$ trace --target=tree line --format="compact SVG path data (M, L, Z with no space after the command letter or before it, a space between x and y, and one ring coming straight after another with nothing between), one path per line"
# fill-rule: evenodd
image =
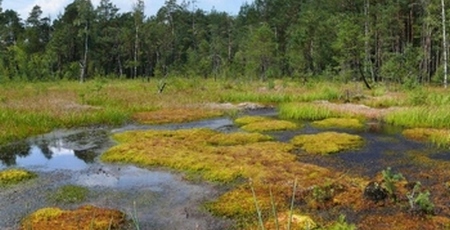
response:
M389 81L400 83L430 83L443 82L446 71L447 50L445 28L448 9L443 0L267 0L258 0L242 5L238 15L232 15L214 10L206 11L198 8L196 0L186 1L167 0L154 16L144 15L144 0L136 0L131 12L122 12L109 0L101 0L98 6L94 7L90 0L75 0L65 7L64 11L53 20L43 16L41 7L37 5L33 8L26 19L22 19L15 10L2 10L0 1L0 80L20 79L33 81L38 80L72 79L81 81L97 76L129 78L147 78L174 75L186 77L197 76L208 78L244 78L264 80L277 77L289 77L307 81L313 78L347 80L362 80L368 85L375 82Z

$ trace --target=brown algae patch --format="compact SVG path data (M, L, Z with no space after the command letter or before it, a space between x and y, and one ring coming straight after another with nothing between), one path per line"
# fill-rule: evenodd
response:
M403 135L408 138L414 140L424 142L430 142L437 145L438 146L442 147L449 146L450 142L450 131L448 130L441 129L425 128L413 128L411 129L407 129L402 132Z
M119 229L121 225L125 223L125 214L117 210L94 207L95 206L87 205L74 210L63 210L53 207L43 208L36 211L28 216L22 221L20 229L22 230L31 229L36 230L59 229L75 230L82 229L90 230Z
M364 128L364 124L359 120L354 118L329 118L324 120L316 121L312 122L312 125L322 128L336 128L355 129L360 129Z
M19 183L23 181L29 180L34 178L38 176L37 175L33 173L26 170L20 169L6 169L8 170L0 171L0 186L6 185L10 185Z
M322 132L324 133L312 134L308 134L295 136L291 141L291 143L301 148L308 153L315 154L328 154L335 153L346 150L354 149L358 148L362 146L364 142L363 138L357 135L353 135L345 133L331 132Z
M225 112L218 110L212 110L197 108L182 108L180 109L164 109L155 111L147 112L140 112L133 115L133 119L141 123L146 124L156 124L177 123L188 122L198 120L215 117L222 116Z
M236 124L241 125L241 129L251 132L259 132L274 131L291 130L299 128L297 124L289 121L281 120L277 120L266 117L258 116L245 116L240 118L239 118L234 121Z

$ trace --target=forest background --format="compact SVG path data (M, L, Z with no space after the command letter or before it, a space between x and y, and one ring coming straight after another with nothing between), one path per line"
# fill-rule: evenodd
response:
M252 79L290 78L305 81L313 79L346 81L363 80L369 85L378 82L393 82L408 85L431 83L441 84L445 81L447 57L446 33L448 5L442 0L399 0L395 1L375 0L258 0L243 5L237 15L212 10L208 12L198 8L195 0L178 2L174 0L167 0L154 16L145 16L144 0L135 0L132 12L122 12L109 0L102 0L96 8L90 0L75 0L65 7L64 11L54 20L43 16L41 6L35 6L26 18L21 18L15 10L2 10L0 1L0 82L16 80L25 81L56 81L62 79L83 81L95 77L146 79L170 76L190 77Z

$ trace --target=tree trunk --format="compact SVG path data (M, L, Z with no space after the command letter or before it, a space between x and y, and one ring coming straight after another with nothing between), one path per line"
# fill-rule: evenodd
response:
M134 59L133 74L133 78L136 78L137 76L137 68L138 58L139 40L139 27L136 23L135 34L135 40Z
M444 74L444 87L447 88L447 50L446 33L446 27L445 22L446 24L445 11L445 5L444 0L441 0L442 12L442 22L443 48Z
M89 49L88 42L88 23L86 23L85 26L84 31L85 29L85 34L84 49L84 53L83 58L80 64L80 83L83 83L85 80L87 65L87 61Z

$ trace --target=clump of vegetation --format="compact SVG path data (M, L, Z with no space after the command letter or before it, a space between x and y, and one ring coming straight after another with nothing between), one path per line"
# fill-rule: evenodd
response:
M339 114L336 112L319 104L303 103L286 103L280 105L278 109L279 109L279 116L285 119L313 120L318 120L335 117L339 117Z
M241 126L246 125L253 123L263 122L273 120L269 117L261 116L242 116L244 117L240 117L234 120L234 123Z
M442 105L444 106L418 106L394 111L389 113L384 117L384 121L391 124L399 126L407 127L422 128L450 128L450 121L449 106Z
M288 130L297 129L298 127L299 126L295 123L288 121L271 119L271 118L259 116L245 116L235 120L235 124L242 125L241 129L251 132L256 132L275 131Z
M149 112L140 112L133 115L134 119L141 123L148 124L156 124L175 123L179 123L192 121L204 119L214 117L221 116L224 114L222 111L214 110L208 110L199 108L193 109L195 108L188 108L184 109L165 109Z
M269 141L271 141L274 139L270 136L259 133L253 132L255 133L237 132L235 133L230 133L226 135L214 135L207 139L207 143L212 145L221 146L229 146L246 144L253 143Z
M51 195L51 199L57 202L66 203L79 203L85 201L86 198L89 192L89 189L81 186L73 185L65 185L57 189L55 194Z
M419 141L423 141L430 142L440 147L446 147L450 145L450 131L445 129L422 128L421 128L414 128L410 129L407 129L402 132L403 135L408 138Z
M318 224L309 216L296 213L291 214L290 212L282 212L284 213L279 213L277 219L273 218L269 219L268 221L264 223L264 228L267 229L314 229L318 227ZM286 226L290 226L290 228L283 228Z
M62 210L54 207L39 209L25 218L20 225L20 229L23 230L31 229L36 230L59 229L79 229L94 230L115 229L119 229L125 222L125 214L117 210L94 207L94 206L86 205L88 206L83 206L75 210Z
M365 126L364 125L360 120L353 118L329 118L324 120L316 121L312 122L313 125L318 127L327 128L336 128L355 129L361 129Z
M388 169L382 171L382 176L383 180L382 184L383 188L385 188L389 196L395 201L396 201L397 197L396 191L397 193L397 187L396 182L399 182L400 180L404 180L404 178L402 174L400 173L393 173L390 167L386 168Z
M38 176L34 173L30 172L26 170L20 169L8 169L6 170L0 171L0 186L10 185L19 183L23 181L29 180L34 178Z
M329 230L353 230L357 229L355 225L347 223L345 216L346 215L340 215L337 221L330 226L326 228Z
M252 178L254 190L261 208L265 212L271 208L271 197L268 191L273 187L273 199L280 210L286 210L288 205L286 201L289 196L286 192L290 189L290 185L294 178L301 180L303 185L308 186L319 183L330 173L327 169L314 165L297 162L295 155L289 153L295 148L292 144L270 141L259 134L227 134L208 129L193 129L189 130L166 130L136 131L117 134L113 137L121 143L101 155L101 160L108 162L131 163L144 167L165 167L185 172L188 174L187 178L201 178L208 181L223 183L229 183ZM235 218L243 222L253 222L256 214L252 191L248 184L242 184L224 194L215 201L211 202L206 205L208 209L217 215ZM228 141L236 138L237 141Z
M406 194L406 195L408 199L411 211L417 211L421 212L425 214L433 214L434 212L434 205L432 201L430 199L430 193L429 191L421 192L420 190L421 186L421 182L416 182L416 183L412 191Z
M242 126L241 129L251 132L258 132L275 131L290 130L297 129L298 125L295 123L289 121L277 120L269 120L271 121L266 121L253 123Z
M364 142L363 138L357 135L353 135L345 133L331 132L322 132L324 133L312 134L307 134L295 136L291 141L291 143L301 148L308 153L315 154L328 154L335 153L346 150L354 149L358 148L362 146Z

